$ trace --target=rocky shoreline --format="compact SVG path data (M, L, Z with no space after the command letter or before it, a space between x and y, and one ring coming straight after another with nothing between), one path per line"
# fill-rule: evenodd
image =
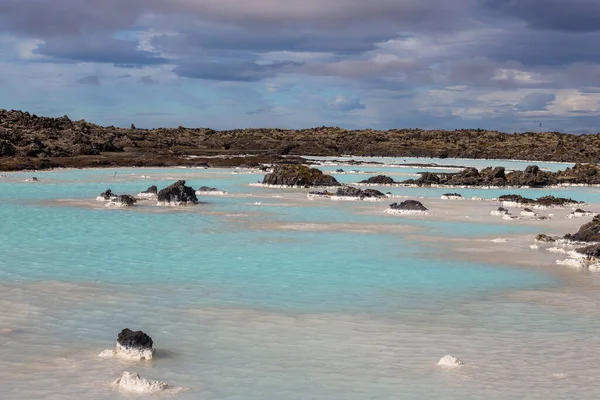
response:
M576 135L554 132L512 134L478 129L449 131L412 129L395 129L384 131L368 130L348 130L336 127L323 127L299 130L275 129L242 129L226 131L217 131L207 128L179 128L138 129L132 124L130 128L104 127L83 120L73 121L67 116L57 118L41 117L26 112L0 109L0 170L6 171L60 168L122 167L167 167L176 166L205 167L230 167L246 165L307 162L298 155L333 156L353 155L360 156L427 157L448 158L533 160L565 162L587 162L600 159L600 134Z

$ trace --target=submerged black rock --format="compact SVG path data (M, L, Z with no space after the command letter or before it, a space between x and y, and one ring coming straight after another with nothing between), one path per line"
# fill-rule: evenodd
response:
M153 185L149 187L144 191L140 193L148 194L152 194L156 195L158 193L158 189L157 186Z
M569 240L585 242L600 242L600 214L593 217L592 221L581 226L579 230L574 234L567 234L564 238Z
M576 249L577 252L591 258L600 258L600 244L596 244L589 246L585 247Z
M395 183L395 181L390 177L383 175L378 175L369 178L360 182L360 183L369 184L390 185Z
M278 165L274 168L273 172L265 175L262 183L270 185L299 186L309 187L314 186L340 186L340 183L332 176L324 174L321 170L314 168L310 168L304 165L290 164L284 164L282 165Z
M499 196L498 200L500 201L507 202L514 202L520 204L532 204L536 201L535 200L528 198L526 198L520 195L512 194L506 194L508 195L503 195Z
M124 206L131 206L136 205L137 201L133 196L129 195L119 195L111 201L114 201L112 202L119 203Z
M544 234L538 234L535 239L536 241L545 242L554 242L559 238L556 236L551 236Z
M110 200L116 197L115 193L114 195L110 188L105 191L101 193L98 197L100 197L104 199L105 200Z
M188 186L185 186L186 180L180 180L165 188L158 192L158 203L164 203L180 205L189 204L197 204L198 202L194 189Z
M462 195L458 193L446 193L444 194L443 195L443 196L450 197L460 197L458 198L462 197Z
M371 198L380 198L387 197L385 194L377 190L371 189L365 189L365 190L349 186L345 186L337 190L335 194L336 196L345 197Z
M428 211L428 210L421 202L414 200L407 200L400 203L394 203L390 204L389 208L395 210L414 211Z
M205 186L203 186L198 189L199 192L223 192L223 191L217 188Z

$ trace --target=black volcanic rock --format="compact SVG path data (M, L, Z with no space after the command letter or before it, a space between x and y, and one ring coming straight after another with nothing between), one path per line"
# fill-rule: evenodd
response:
M462 197L462 195L458 193L446 193L441 196L452 197Z
M158 194L158 190L157 186L153 185L149 187L144 191L140 193L149 194Z
M588 257L599 258L600 258L600 244L596 244L594 245L588 246L580 248L577 248L575 251Z
M340 186L340 183L333 177L329 175L326 175L318 169L308 167L303 165L289 164L283 164L275 167L272 173L266 174L262 183L270 185L297 186L305 186L309 187L314 186Z
M395 210L416 211L425 211L429 210L420 202L415 200L406 200L400 203L394 203L390 204L389 208Z
M421 174L421 177L415 182L420 186L429 186L435 184L439 184L440 182L440 178L436 174L428 172L426 172Z
M133 196L129 195L119 195L111 201L115 203L119 203L124 206L131 206L136 205L137 201Z
M395 182L392 178L384 175L378 175L369 178L360 182L360 183L369 184L374 184L385 185L394 184Z
M377 190L371 189L364 189L364 190L357 188L349 186L345 186L338 189L335 194L336 196L345 197L371 198L383 198L387 197L385 194Z
M581 203L570 198L566 198L551 196L553 195L544 196L539 198L535 200L535 203L542 206L563 206L568 205L579 204Z
M536 241L545 242L554 242L559 238L556 236L551 236L544 234L538 234L535 239Z
M508 194L506 195L502 195L498 197L499 202L500 201L513 202L521 204L531 204L535 203L535 200L521 196L521 195L512 194Z
M569 240L585 242L600 242L600 214L593 217L592 221L581 226L577 233L571 234L567 234L564 238Z
M189 204L197 204L198 202L194 189L185 185L186 181L184 180L180 180L165 188L158 192L158 203L164 203L180 205Z
M510 185L515 186L542 187L552 185L557 183L556 175L550 172L541 171L539 167L535 165L530 165L523 171L515 171L507 176L507 180Z
M135 349L153 349L153 341L150 336L149 336L142 331L133 331L127 328L125 328L118 334L117 343L122 346L126 348Z
M199 188L198 191L203 192L213 192L220 191L222 190L213 187L203 186Z
M110 188L105 191L101 193L98 197L100 197L107 201L112 199L116 197L116 195L112 193L111 189Z

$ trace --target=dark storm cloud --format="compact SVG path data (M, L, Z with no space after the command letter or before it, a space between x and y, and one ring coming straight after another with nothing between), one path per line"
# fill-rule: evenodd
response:
M596 0L484 0L482 5L490 11L499 13L517 18L524 21L531 27L535 29L573 31L600 31L600 2Z
M180 76L189 78L219 81L233 81L248 82L259 81L266 78L275 76L278 73L289 69L294 66L294 63L278 63L263 65L250 61L242 61L206 62L200 61L198 62L186 62L176 66L174 72Z
M37 48L34 53L58 59L80 62L109 63L126 66L149 65L163 64L168 61L151 52L139 50L136 42L116 39L110 37L98 36L76 36L70 37L51 38Z

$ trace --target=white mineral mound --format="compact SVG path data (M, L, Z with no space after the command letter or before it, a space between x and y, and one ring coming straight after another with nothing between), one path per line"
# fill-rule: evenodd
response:
M446 355L439 360L437 364L438 365L442 367L449 368L459 368L465 365L464 362L459 359L458 358L451 355Z
M148 381L147 379L140 377L139 373L134 373L125 371L121 377L115 380L113 384L117 386L121 390L138 393L154 393L164 391L169 386L166 383L158 381Z

